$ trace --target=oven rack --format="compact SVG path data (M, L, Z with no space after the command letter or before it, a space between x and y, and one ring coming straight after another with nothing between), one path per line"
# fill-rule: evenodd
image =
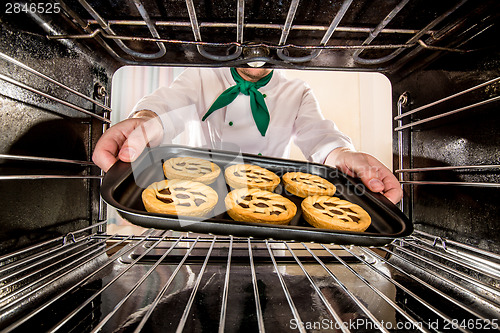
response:
M57 164L75 165L79 165L87 167L92 167L96 165L92 162L88 161L53 158L34 156L21 155L9 154L0 154L0 160L8 160L28 162L37 162ZM32 174L28 175L0 175L0 180L26 180L49 179L98 179L102 181L103 175L74 175L52 174Z
M92 104L94 106L100 108L103 115L99 115L96 111L91 111L48 93L39 90L6 75L0 74L0 80L11 84L46 98L96 119L102 121L103 125L103 132L111 122L109 115L112 110L107 104L109 103L108 95L105 88L97 83L95 87L96 97L103 99L104 103L94 98L88 96L50 77L15 59L4 53L0 52L0 59L12 65L38 77L48 84L53 84L63 89L68 92L77 96ZM95 167L94 163L90 161L75 160L56 158L10 154L0 154L0 160L6 160L30 162L37 162L57 164L75 165L79 165L87 167ZM33 180L56 179L96 179L101 180L104 175L75 175L53 174L33 174L29 175L0 175L0 180Z
M500 82L500 76L487 81L432 102L426 104L405 112L403 112L404 107L409 105L409 100L408 93L403 93L399 98L397 102L397 114L394 118L398 125L394 129L397 134L398 158L398 168L394 172L399 174L399 180L402 185L441 185L464 186L499 188L500 184L496 182L472 182L432 181L423 181L405 180L403 174L443 171L489 171L494 172L500 170L500 164L468 165L443 166L429 167L420 167L404 168L404 137L403 132L406 130L413 130L416 126L460 113L464 111L476 109L484 105L500 101L500 96L493 96L465 106L430 116L403 124L403 119L410 117L414 117L417 113L430 109L441 104L465 95L485 91L490 87L494 91L494 86ZM409 141L412 136L408 136Z
M183 19L166 20L161 17L153 18L140 0L130 0L128 4L138 12L140 19L112 17L106 19L97 6L89 4L86 0L77 0L78 3L91 18L84 18L82 13L59 0L61 8L83 33L75 34L54 33L55 29L50 29L46 38L60 40L72 40L91 39L96 41L112 56L123 64L153 64L157 61L169 62L165 56L170 50L165 49L174 45L194 46L202 59L223 63L246 57L244 49L250 45L253 49L260 47L268 50L275 50L278 59L273 59L264 53L258 55L260 61L295 64L307 63L319 56L322 51L346 51L353 52L351 56L358 67L381 65L403 56L405 50L411 50L411 56L424 50L466 53L474 50L463 50L456 46L448 47L438 45L442 40L447 38L449 32L457 27L453 24L445 24L455 12L463 7L467 0L457 1L454 5L433 17L421 29L390 27L394 20L408 4L410 0L402 0L386 13L380 13L372 8L368 15L380 15L379 22L375 27L357 26L344 26L340 24L346 13L353 6L353 0L344 0L328 26L324 25L294 23L302 7L307 8L307 4L294 0L289 2L286 18L283 23L262 23L245 17L246 11L244 0L235 0L236 8L234 16L216 18L214 21L199 21L193 0L185 0L185 9L175 15ZM278 41L271 42L243 39L249 29L273 32L277 30L282 31ZM166 27L190 29L194 40L166 38L162 38L158 29ZM323 38L298 42L288 37L292 31L324 32ZM231 41L218 42L210 41L213 32L220 28L227 29L235 29L235 35ZM376 40L380 40L381 35L412 36L402 43L388 41L372 44ZM137 42L157 45L155 51L147 52L127 46L124 42L134 42L137 48ZM331 41L334 33L353 33L357 36L351 42ZM370 50L388 50L393 52L377 57L363 57L362 53ZM486 25L470 35L460 46L479 35L493 25ZM292 50L311 51L308 55L295 56L289 55ZM218 54L211 53L204 48L208 46L219 49ZM462 27L465 31L474 30L479 27L475 24L471 27ZM363 34L367 36L360 44L358 34ZM114 27L126 32L121 34L115 33ZM145 31L137 31L137 27L147 27ZM114 41L116 46L112 46L107 40ZM107 15L120 15L115 12ZM279 16L272 21L280 20ZM324 6L332 6L326 2ZM202 38L202 28L205 32Z
M101 85L94 87L98 93L99 97L103 97L105 101L104 104L95 99L77 91L58 81L9 56L1 52L0 53L0 58L6 62L14 65L19 68L39 77L44 80L48 84L54 84L68 92L82 98L103 110L104 116L98 114L53 95L32 87L13 78L4 74L0 74L0 80L11 84L51 100L65 106L84 114L92 117L101 121L105 124L111 123L108 113L112 111L110 107L106 105L108 100L106 90Z
M413 236L397 240L388 246L374 248L328 244L302 243L159 231L152 229L139 236L109 235L101 233L88 233L89 229L101 226L104 222L0 257L0 273L4 282L0 288L1 332L21 331L29 325L50 325L39 328L45 331L68 331L71 326L83 331L114 331L128 315L134 318L131 329L148 331L149 320L159 321L154 310L161 312L160 319L167 320L170 295L183 299L177 312L182 314L169 330L193 331L193 322L202 318L198 308L207 294L212 296L217 308L210 323L215 325L218 331L234 331L235 287L244 282L250 297L245 306L247 324L258 332L296 329L304 333L310 325L325 325L344 332L363 330L387 332L399 325L406 331L430 332L453 327L462 332L477 331L482 327L497 329L500 316L500 255L418 231ZM84 272L79 279L64 283L61 288L37 300L36 296L45 289L100 258L98 265ZM287 320L279 322L285 327L274 327L271 308L279 303L281 313L287 313ZM9 317L26 299L38 304L28 312ZM317 301L312 312L304 304L310 304L311 298ZM390 316L381 317L380 308L389 309ZM70 307L66 305L71 298L79 300ZM351 304L347 315L342 304ZM216 280L216 286L210 290L211 279ZM304 290L297 291L296 278Z

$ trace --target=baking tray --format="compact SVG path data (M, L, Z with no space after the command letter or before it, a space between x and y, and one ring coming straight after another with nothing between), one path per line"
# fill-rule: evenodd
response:
M403 237L411 234L414 226L399 209L381 194L371 192L358 180L348 176L331 167L321 164L277 158L273 158L221 150L195 148L173 145L148 148L134 163L116 162L104 176L100 194L108 204L114 207L123 218L134 224L150 228L220 235L229 235L265 239L286 240L368 246L380 246L388 244L396 238ZM315 228L308 224L303 217L300 204L302 199L287 192L281 184L273 191L283 195L296 204L298 210L296 215L289 225L284 226L234 221L226 212L224 205L224 197L230 190L224 179L224 169L231 165L240 163L255 164L274 172L281 177L285 172L296 171L314 174L325 178L337 187L336 196L359 205L368 212L372 220L371 226L364 232L349 232ZM196 157L209 160L221 167L221 173L215 182L210 185L219 195L219 200L210 217L200 218L161 214L147 212L143 205L141 196L143 189L152 183L165 179L162 168L163 162L171 157Z

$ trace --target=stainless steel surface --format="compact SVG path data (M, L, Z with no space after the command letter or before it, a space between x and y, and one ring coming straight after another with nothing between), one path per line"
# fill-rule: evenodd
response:
M111 111L111 108L88 96L81 93L61 83L42 73L11 57L5 54L0 52L0 58L21 68L29 72L38 76L51 83L55 84L64 89L78 96L83 98L92 103L106 110Z
M46 93L38 89L29 86L23 83L2 74L0 74L0 79L9 83L17 86L29 91L50 99L61 104L71 108L85 114L100 120L104 122L110 122L110 120L103 117L85 109L59 98Z
M324 2L323 6L335 8L336 12L331 14L330 25L304 24L304 16L310 15L309 10L316 10L303 2L293 0L286 3L272 4L278 8L269 13L268 23L250 19L244 20L246 11L244 1L229 2L221 6L227 7L235 5L235 11L219 12L208 18L199 18L203 13L199 5L190 0L185 0L185 6L174 6L171 20L150 18L163 10L150 5L148 7L136 0L130 1L138 10L140 18L126 18L115 12L108 14L106 18L98 12L106 10L97 4L92 5L84 0L78 1L92 17L88 19L62 2L61 7L79 26L82 33L72 34L49 33L49 39L94 39L114 58L125 64L139 63L138 59L158 61L167 63L175 61L172 54L162 52L164 45L194 45L199 57L198 63L203 59L218 62L245 61L240 57L243 48L256 43L276 51L276 56L263 57L260 61L286 66L286 61L290 64L311 64L323 50L336 51L348 51L355 63L343 63L348 67L382 65L390 69L389 62L398 58L405 50L426 51L469 52L451 46L437 45L448 36L448 30L440 26L456 13L467 1L444 5L427 18L422 30L411 27L399 27L396 19L409 14L402 14L409 1L405 0L395 4L386 4L382 7L370 8L365 12L367 23L350 17L348 21L352 25L340 25L341 21L350 8L354 6L353 13L361 8L359 4L351 6L352 1L348 0L339 5ZM305 39L289 38L291 31L325 31L324 36ZM190 28L195 40L190 39L183 29L181 38L164 37L170 33L160 29L165 27L180 28ZM412 34L411 38L404 43L387 42L380 34L389 35ZM395 49L391 53L375 57L367 55L360 57L361 52L378 49ZM218 29L235 29L235 36L227 37L225 41L217 42ZM345 32L367 34L363 41L356 35L336 38L331 42L332 35ZM144 51L151 42L162 49L157 52ZM113 49L112 45L107 43L105 39L113 39L124 54ZM250 17L255 16L256 4L248 3ZM266 38L253 39L254 31L263 31ZM148 28L149 36L133 28L144 25ZM128 41L142 42L144 45L133 43L137 48L133 50L123 42ZM305 55L294 55L296 50L310 50L313 52ZM281 30L280 36L273 37L272 30ZM207 46L220 50L216 53L206 50ZM123 34L116 33L112 27L119 27ZM370 45L376 38L382 42L377 45ZM190 52L185 52L181 57L188 59ZM373 25L373 17L378 17L378 24ZM326 57L317 62L319 68ZM202 39L201 28L207 31ZM360 26L351 26L357 22ZM426 11L420 7L418 11ZM482 31L475 34L480 35Z
M325 329L346 332L363 330L389 332L397 328L402 331L435 332L449 326L463 332L475 331L480 325L498 329L500 284L500 256L462 244L422 233L400 240L382 248L371 248L313 244L202 235L178 234L149 230L144 236L92 235L81 237L71 247L87 241L98 249L106 242L109 248L92 252L80 262L90 256L89 260L107 252L107 259L85 277L64 288L2 330L6 332L34 325L46 311L51 311L64 296L75 295L97 279L100 286L72 308L56 311L63 317L48 319L48 332L64 331L76 324L72 321L92 306L96 320L79 322L89 331L149 331L155 327L166 331L193 332L202 324L207 329L230 332L298 330L302 332ZM54 262L54 254L64 257L68 247L56 245L47 252L37 255L37 260ZM9 274L22 274L30 267L22 265ZM165 309L169 309L169 320L165 320ZM58 281L56 275L46 283ZM6 265L14 268L15 260ZM477 260L485 265L472 264ZM420 307L426 308L429 312L421 311ZM5 305L11 308L16 302Z
M64 235L59 237L42 242L16 251L5 255L0 256L0 261L5 264L15 260L16 257L21 257L31 252L37 252L42 251L45 246L56 243L64 243L67 235ZM107 221L102 221L96 224L76 230L71 233L74 236L78 234L86 232L95 227L99 227L103 225L107 224ZM17 259L17 264L27 259ZM37 260L37 256L31 258L31 260Z
M185 326L188 321L190 316L190 312L192 307L204 273L206 269L208 261L213 250L216 241L216 237L213 237L211 244L210 242L210 247L207 252L205 259L202 266L200 270L194 286L192 289L190 296L178 325L176 332L179 333L183 331ZM196 243L193 243L191 249L194 249ZM148 319L146 318L145 322ZM261 320L258 321L261 323Z
M158 304L164 296L166 291L172 283L173 279L188 257L196 244L195 241L186 253L169 280L165 284L152 303L148 310L143 317L140 322L135 331L140 331L143 327L151 315L153 311ZM169 248L169 251L165 252L156 263L161 263L165 257L165 256L169 254L171 250L175 247L182 238L179 238L174 245Z
M403 132L399 130L397 137L398 165L399 169L403 169L404 163L403 159L405 154L404 149L404 141ZM403 93L405 94L400 95L397 102L397 112L400 116L403 112L403 107L407 105L408 99L407 93ZM406 198L402 197L400 203L399 201L399 206L402 211L405 212L405 199ZM404 175L405 174L401 173L398 176L401 184L404 180ZM402 126L402 121L398 119L398 126Z
M400 131L404 129L408 128L422 124L435 120L450 116L455 114L461 112L472 109L477 108L486 104L492 103L500 100L500 96L498 96L476 103L472 104L440 114L406 124L402 126L399 126L394 129L396 131Z
M242 28L255 29L266 29L283 30L283 24L261 23L244 23ZM239 23L227 22L199 22L199 28L236 28ZM330 29L330 26L293 24L290 30L319 31L326 31ZM143 26L147 24L144 21L138 20L107 20L108 25ZM174 21L163 21L159 20L154 23L159 26L191 27L190 22ZM373 29L360 27L345 27L339 26L334 30L341 32L349 32L370 33ZM397 34L414 34L419 32L419 30L407 29L393 29L388 28L380 30L380 33ZM96 25L99 23L94 20L87 20L88 25ZM49 36L50 39L62 39L62 36ZM430 36L435 33L434 31L427 31ZM79 38L76 36L72 37L66 37L68 38Z
M161 238L154 242L150 249L142 254L130 264L127 268L123 270L108 283L90 297L89 299L74 310L55 326L51 328L52 332L59 330L70 318L83 309L110 286L122 276L128 272L128 270L132 268L134 264L138 262L153 249L165 239ZM137 290L138 286L140 286L159 264L162 260L159 260L148 270L126 295L122 297L119 303L114 307L113 311L109 313L106 317L102 319L98 326L93 330L97 331L100 330L102 326L106 323L109 318L120 309L121 305L125 303L132 293ZM162 259L170 252L166 252L161 258Z
M424 42L420 40L426 33L444 20L450 15L452 14L465 3L467 2L467 0L463 0L447 11L442 15L431 22L421 30L408 40L406 44L410 45L417 43L425 48L432 48ZM396 6L362 44L367 45L369 44L377 37L379 33L397 14L409 1L403 0ZM392 60L405 49L401 48L396 50L390 54L376 59L367 59L359 57L359 55L363 50L356 51L353 56L356 62L367 64L377 64L386 62ZM431 40L437 35L438 34L434 34ZM453 49L447 48L448 51ZM463 51L459 50L457 51L461 52Z
M404 7L408 4L409 0L403 0L397 4L384 18L372 32L370 32L369 36L363 41L362 45L367 45L371 43L378 35L395 17ZM384 62L386 59L376 59L370 60L359 57L363 50L357 50L353 55L354 60L359 63L375 63Z
M397 115L393 120L399 120L403 118L411 115L418 112L439 104L448 101L452 99L474 91L487 86L492 85L500 80L500 76L496 78L488 81L477 85L446 97L419 107L414 109Z
M486 187L495 188L496 188L500 187L500 183L492 183L470 182L461 182L441 181L402 181L401 184L407 184L426 185L430 185L461 186Z
M106 220L107 208L106 204L103 199L99 193L99 199L98 197L99 202L97 210L98 210L98 220ZM105 90L100 93L104 96L104 103L109 106L111 102L109 94ZM102 124L102 135L110 127L110 123L106 122ZM98 233L106 233L106 227L107 226L103 225L98 228ZM111 116L111 112L107 110L108 111L104 111L103 115L106 119L110 119ZM101 180L99 184L99 190L102 186L102 180L105 174L103 170L100 170L100 174Z
M97 268L90 275L86 274L85 278L79 280L68 288L61 291L59 289L57 294L53 295L49 298L43 299L43 303L37 308L22 318L15 321L7 327L1 330L5 332L11 331L21 325L40 312L64 296L80 286L89 280L101 270L104 269L120 256L122 252L118 251L115 255L110 257L108 261ZM45 288L45 286L56 283L60 279L68 275L89 263L93 262L99 258L112 248L117 247L121 245L132 237L128 236L121 239L110 247L100 250L98 249L91 253L92 256L81 262L82 261L75 262L76 266L71 269L66 270L62 272L57 276L51 279L43 285L31 291L24 297L32 297L37 291ZM129 249L133 250L147 240L147 236L142 240L137 242ZM105 236L99 240L97 244L104 245L106 240L108 240L114 236ZM15 301L8 304L8 309L14 306L19 302Z
M333 19L329 27L320 42L320 46L325 46L328 42L337 28L338 28L340 22L346 13L350 6L353 0L345 0L342 5L340 9ZM283 60L291 62L306 62L311 60L320 55L321 49L315 49L310 55L302 57L290 57L285 55L283 47L277 50L277 55ZM284 45L287 37L292 27L293 16L290 14L291 18L289 23L288 16L281 34L279 45ZM295 4L291 4L290 11L291 11ZM293 10L296 11L296 8Z
M268 241L266 241L266 245L271 259L276 273L279 279L282 288L289 306L293 314L294 319L299 322L302 322L300 315L291 297L290 293L282 275L280 272L276 262L276 260L273 254ZM260 302L258 302L258 293L254 293L257 305L257 309L260 315L259 318L262 318L262 313L260 305ZM252 281L254 281L255 270L252 261ZM337 322L339 322L337 314L333 311L333 315ZM302 333L304 331L304 327L299 327L299 329ZM259 328L264 325L259 320ZM249 254L251 254L251 247L249 243ZM254 287L256 285L255 281L254 283ZM250 243L250 240L247 241Z
M121 40L117 40L116 43L123 51L132 56L144 59L153 59L162 57L166 52L164 45L160 43L155 43L158 47L159 51L153 54L148 54L140 52L134 51L124 44ZM104 31L111 35L116 35L114 31L109 27L105 21L89 3L84 0L79 0L80 4L86 9L99 24ZM139 11L151 34L154 38L158 38L159 36L149 16L140 5L140 1L134 0L134 4L138 7Z
M44 301L48 296L52 296L59 289L65 288L79 280L89 272L99 268L102 263L102 255L106 250L103 241L91 241L89 235L80 237L78 241L68 243L65 236L35 245L2 257L0 264L2 268L1 274L3 283L3 289L0 300L0 321L4 326L15 318L19 317L23 312ZM74 232L76 234L89 231L101 224L97 224ZM113 236L106 236L106 240Z
M470 170L468 169L476 170L480 170L499 169L500 165L466 165L462 166L454 166L432 167L420 168L404 169L400 169L393 171L396 173L402 173L423 172L437 171L452 170Z
M196 43L202 41L199 23L196 15L196 11L192 0L186 0L186 5L190 20L192 29ZM211 54L204 49L202 45L197 45L197 49L200 54L206 58L217 61L227 61L235 59L240 56L242 52L242 48L239 46L237 46L232 54L226 55L217 55ZM243 24L244 14L243 16L244 8L244 1L237 1L237 25L236 42L241 44L243 39Z
M80 165L91 166L95 165L93 162L85 161L70 160L64 159L52 158L32 156L13 155L7 154L0 154L0 159L4 159L24 161L38 162L59 163L75 164Z
M483 165L463 165L447 166L423 167L404 168L403 158L404 154L403 130L412 128L415 126L423 124L469 110L480 110L480 107L500 100L500 96L490 97L496 93L495 84L499 82L500 78L490 80L446 97L424 105L409 111L403 113L403 106L409 103L405 94L401 95L397 103L398 115L393 119L397 121L397 125L393 130L397 132L398 144L398 169L394 172L399 174L399 180L402 185L427 185L466 186L485 187L496 188L500 187L499 183L456 181L430 180L405 180L403 174L407 174L427 172L450 171L494 171L500 168L500 165L495 164ZM435 115L430 116L403 124L404 118L433 107L461 96L477 91L482 88L492 88L488 98L469 105Z
M225 327L227 308L227 303L229 295L228 290L229 283L230 277L230 271L231 261L233 246L233 238L234 237L230 236L229 244L229 248L227 258L226 267L227 267L225 275L223 291L221 304L221 308L219 320L220 325L219 325L218 333L223 333Z
M272 332L279 331L417 331L421 332L498 330L500 323L500 255L486 250L498 248L498 205L498 143L496 127L498 97L498 45L491 36L498 36L498 5L493 1L479 2L456 0L434 2L416 1L289 1L269 2L242 0L216 2L187 0L178 2L58 0L63 11L60 16L35 13L13 16L0 13L3 23L0 58L5 67L0 77L3 88L1 122L4 141L0 157L2 164L2 220L7 237L0 245L5 254L0 257L0 332L36 330L41 331L133 332L166 331ZM97 139L109 125L109 92L112 74L121 65L239 66L248 62L244 50L254 47L270 51L255 57L276 68L365 70L387 74L393 86L394 101L395 145L399 160L397 173L405 191L405 210L417 228L413 235L384 246L372 248L150 231L140 236L106 234L105 208L97 189L103 174L89 161ZM85 148L74 155L62 151L37 153L32 140L23 146L32 150L10 151L24 133L43 123L59 130L70 128ZM451 154L439 149L448 144ZM39 139L47 135L36 131Z
M500 268L500 255L492 252L486 251L476 247L440 237L437 237L422 231L416 231L415 233L418 237L419 241L425 244L455 255L463 261L474 265L478 270L481 266L482 270L488 271L492 268L498 271Z
M420 327L416 319L407 313L396 303L382 291L378 289L372 284L366 278L359 274L351 267L344 262L340 257L336 255L325 247L326 250L347 268L360 280L368 287L372 290L379 296L392 306L397 312L410 322L411 322L414 328L424 332L429 331L423 327ZM324 264L320 265L326 269ZM311 251L310 253L314 255Z
M55 179L96 179L100 180L104 176L88 175L73 175L75 176L69 175L9 175L5 176L0 176L0 180L32 180Z
M240 47L247 46L243 43L237 42L213 42L197 41L166 39L159 39L144 37L110 35L104 32L100 29L97 29L88 34L74 35L65 35L47 36L47 38L56 40L61 39L91 39L98 36L101 36L106 39L115 40L153 42L159 42L167 44L179 44L200 46L229 47L233 46ZM416 45L402 44L368 45L321 45L317 46L311 45L298 45L294 44L274 45L263 42L252 44L250 47L261 46L271 49L280 50L287 48L303 50L386 50L404 48L410 48ZM345 28L342 30L352 31L354 32L361 31L365 32L367 30L360 28L353 28L351 29ZM465 51L449 49L453 52L463 52ZM311 28L312 29L301 29L304 30L316 30ZM338 29L339 31L343 29Z

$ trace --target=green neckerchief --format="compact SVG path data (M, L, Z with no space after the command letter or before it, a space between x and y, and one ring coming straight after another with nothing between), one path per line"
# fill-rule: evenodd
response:
M236 85L225 90L215 101L203 117L202 122L211 114L215 111L228 105L238 96L240 92L250 97L250 104L254 120L258 129L262 136L265 136L270 120L270 116L263 95L257 90L266 85L272 78L273 70L263 78L256 82L250 82L243 79L238 73L235 68L231 68L231 73L236 83Z

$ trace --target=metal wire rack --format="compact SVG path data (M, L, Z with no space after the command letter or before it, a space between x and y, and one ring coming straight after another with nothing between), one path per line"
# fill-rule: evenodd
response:
M125 64L133 64L139 59L143 65L147 61L167 62L174 60L168 55L174 45L194 46L201 58L219 63L232 61L241 57L243 49L250 45L276 51L276 59L265 57L268 63L306 63L318 57L322 51L348 51L358 67L380 65L384 65L401 56L406 49L415 52L429 50L464 53L472 51L438 44L448 35L450 27L445 24L450 17L464 6L467 0L458 1L435 15L429 17L422 28L414 29L407 27L393 27L392 23L409 7L409 0L402 0L385 13L375 10L369 11L370 18L377 13L379 23L372 27L367 27L365 23L355 26L341 24L347 13L358 6L351 0L344 0L333 13L329 25L302 23L304 13L309 7L306 3L295 0L287 2L286 18L283 23L280 18L273 19L276 23L264 23L258 20L254 21L247 16L249 11L243 0L235 1L235 12L222 17L211 18L214 21L200 19L200 10L193 0L185 0L185 9L164 8L165 12L174 11L175 20L151 15L146 8L153 9L139 0L129 0L130 8L136 8L138 19L122 18L120 13L114 13L110 19L98 11L103 9L84 0L78 0L77 3L68 5L64 1L59 2L62 9L83 33L63 34L52 28L46 38L53 39L93 39L116 59ZM248 31L262 30L261 36L270 36L276 31L282 31L279 37L275 42L246 37ZM324 33L321 37L302 40L290 38L292 32L304 32ZM219 29L229 29L235 32L235 36L227 37L225 41L216 41L213 37ZM161 29L166 28L183 29L180 38L162 37ZM344 35L344 42L339 43L335 35L338 34L353 33L355 37L351 43ZM365 55L370 50L385 50L390 52L379 56ZM411 37L403 42L396 42L405 36ZM294 55L293 49L306 54ZM382 36L391 36L396 37L389 41ZM149 44L149 51L139 46ZM358 41L360 34L368 37ZM134 42L134 48L124 42ZM78 11L75 7L82 7L85 11ZM333 5L326 3L322 5L329 8ZM474 33L471 38L476 38L480 33ZM189 40L189 31L194 38ZM485 26L481 30L487 30L490 26ZM144 26L148 29L136 30ZM207 51L206 47L210 47L212 52Z
M394 119L398 125L394 130L398 135L398 144L399 168L395 171L399 176L400 183L404 185L438 185L469 186L499 188L500 184L493 182L473 182L459 181L455 182L447 181L425 181L405 180L403 176L405 174L444 171L499 171L500 165L496 164L472 165L463 165L447 166L403 168L403 161L404 157L403 146L403 132L414 129L418 126L466 111L472 111L479 110L481 106L493 103L498 103L500 96L489 96L471 104L448 111L424 117L420 119L403 124L403 119L408 119L422 111L427 110L439 105L446 105L449 101L468 94L479 91L488 87L494 87L500 80L499 76L495 78L448 96L405 112L403 112L403 107L409 104L406 94L401 95L398 100L397 105L398 114ZM470 103L470 99L466 99L466 103ZM408 136L407 140L411 139Z
M48 84L53 84L63 89L68 92L77 96L85 100L102 109L106 112L110 112L112 111L110 107L86 95L81 93L54 79L40 72L13 58L6 54L0 52L0 59L17 67L27 72L43 79ZM56 96L44 92L32 87L6 75L0 74L0 80L4 81L44 97L92 117L100 120L104 123L109 124L111 121L107 118L69 102Z
M109 115L111 108L105 104L109 101L106 97L104 104L99 101L79 92L72 88L40 72L5 54L0 52L0 59L44 80L48 84L52 84L59 87L68 92L75 95L84 100L101 109L104 115L103 117L96 112L88 110L51 94L39 90L6 75L0 74L0 80L16 86L40 96L48 99L99 120L103 122L103 131L110 123ZM87 167L95 166L94 162L88 161L53 158L34 156L26 156L11 154L0 154L0 160L9 160L29 162L36 162L60 164L71 165L79 165ZM44 175L0 175L0 180L4 180L23 179L27 180L44 179L102 179L102 175L55 175L48 174ZM103 92L103 98L106 94Z
M98 124L102 123L102 133L106 130L111 122L109 118L111 110L109 106L109 97L104 86L97 81L94 85L94 96L89 96L34 68L0 51L0 59L4 65L4 72L9 75L0 74L0 80L6 83L3 91L5 95L16 99L16 93L14 88L20 88L23 93L19 93L20 101L29 106L30 102L24 101L26 91L33 95L37 101L35 104L43 108L43 100L49 100L54 103L54 112L64 116L64 106L77 111L89 120L88 125L95 118ZM47 172L42 168L29 172L16 170L14 174L12 171L0 175L0 181L7 181L46 180L52 180L56 182L68 180L80 180L86 182L90 188L94 186L90 182L103 180L103 172L92 171L95 165L90 159L80 158L71 159L40 156L36 156L36 153L22 155L13 153L0 154L0 160L5 168L7 161L22 162L27 167L42 164L56 168L56 172L51 171ZM103 220L105 214L104 203L95 190L95 200L99 202L95 213L89 202L89 210L96 216L92 221ZM73 115L70 116L77 122L83 120ZM37 85L33 82L40 78L42 83ZM70 167L83 166L77 170ZM101 232L106 227L100 224ZM72 99L69 97L77 97Z
M0 330L4 332L33 330L74 332L85 331L151 331L153 326L165 331L199 331L201 327L214 331L312 331L329 330L346 332L353 331L471 331L498 330L500 317L500 255L418 231L411 237L400 239L386 246L375 248L188 234L150 230L140 236L102 234L107 221L98 223L0 257ZM84 0L79 0L92 19L85 18L60 1L67 17L85 33L67 35L43 22L50 39L93 39L114 57L124 63L133 63L167 59L167 46L178 45L195 46L201 56L208 60L225 61L239 57L239 50L250 41L243 38L250 28L281 32L278 43L256 44L273 49L281 60L300 63L314 60L324 51L352 51L357 65L385 65L409 50L413 53L423 49L450 52L468 52L460 48L465 42L451 48L437 46L450 29L443 22L466 3L461 1L434 18L421 29L394 28L389 25L410 2L403 0L386 13L382 13L380 23L371 27L342 25L342 20L353 2L346 0L326 25L294 24L300 9L300 1L290 0L285 22L271 24L245 21L245 1L236 1L235 23L200 20L193 0L186 0L186 20L154 20L138 0L130 0L142 18L137 20L106 19ZM1 59L86 100L102 110L104 117L5 75L0 75L0 80L81 112L106 124L109 107L1 53ZM0 159L84 165L89 168L93 163L85 161L2 154ZM220 43L210 42L202 31L221 28L236 29L236 40ZM289 35L295 31L320 32L321 38L316 45L295 44ZM162 38L160 27L188 28L195 40ZM395 120L400 121L410 115L478 88L498 82L499 78L405 113L401 113ZM365 36L360 43L336 45L332 40L336 33L355 33ZM111 27L139 27L147 27L148 36L120 35ZM0 177L6 179L70 178L62 175L16 175ZM372 43L385 35L410 37L402 43ZM441 168L492 170L498 165L462 165ZM396 129L397 133L436 119L432 117L403 125ZM470 40L489 27L487 20L476 29L470 28ZM419 168L404 169L400 166L399 173L436 171L440 168ZM389 50L389 54L379 57L363 57L371 50ZM150 53L131 47L148 43L158 48ZM227 55L207 53L206 47L227 49ZM443 117L479 106L472 104L438 116ZM311 53L306 56L292 56L286 52L294 49ZM498 187L498 184L471 183L475 186ZM97 174L74 177L101 178ZM498 102L498 96L483 103ZM101 221L103 212L102 203L99 212Z
M355 331L408 331L429 332L450 329L466 332L484 329L498 330L500 317L500 256L466 245L440 238L421 232L383 247L373 248L327 244L302 243L190 234L177 234L167 231L149 230L141 236L108 235L88 232L93 226L0 258L0 271L2 281L0 301L2 332L21 331L28 327L38 327L45 331L104 331L150 331L154 328L167 331L196 331L202 327L215 331L312 331L329 330L346 332ZM60 287L39 298L41 291L56 284ZM29 300L33 306L22 311L19 306Z

